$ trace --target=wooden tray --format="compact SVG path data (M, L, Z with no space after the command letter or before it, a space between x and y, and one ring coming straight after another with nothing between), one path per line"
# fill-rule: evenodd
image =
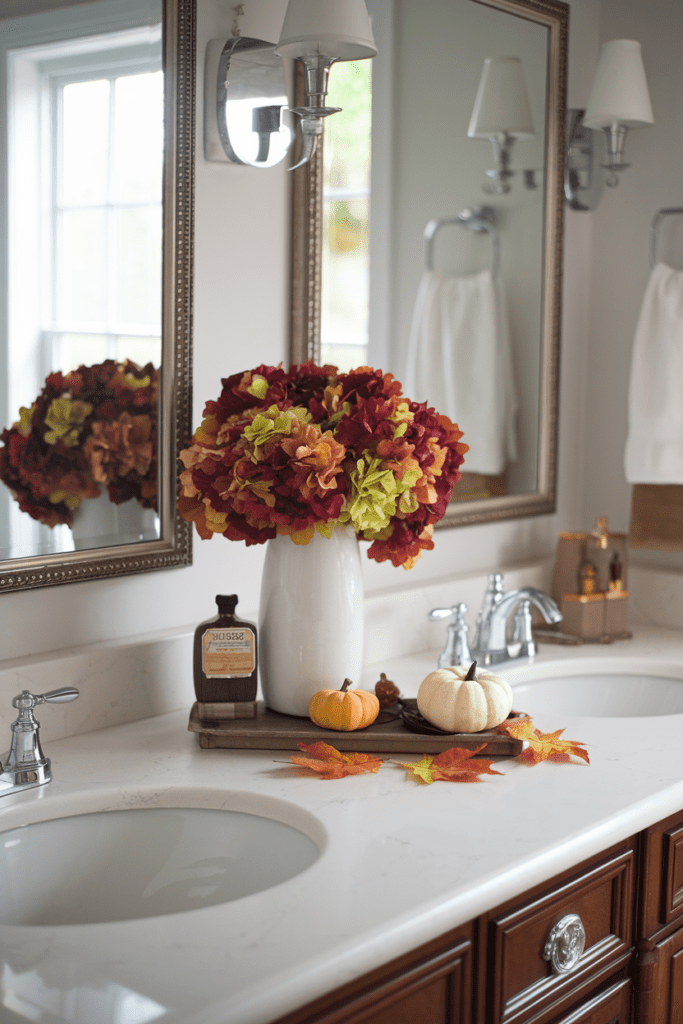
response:
M523 750L523 742L491 730L475 733L425 734L408 731L400 718L392 715L390 720L378 722L364 729L351 732L341 732L320 728L309 720L281 714L268 709L262 701L258 701L256 719L219 721L200 720L196 702L192 707L187 730L197 733L200 748L220 748L282 750L296 750L299 743L311 744L322 740L342 751L378 753L386 752L437 753L453 747L475 749L483 743L487 745L481 756L515 756ZM512 711L509 718L523 718L528 716Z

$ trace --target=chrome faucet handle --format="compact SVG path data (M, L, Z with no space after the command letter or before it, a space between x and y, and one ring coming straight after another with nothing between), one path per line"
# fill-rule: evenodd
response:
M12 701L13 706L17 707L21 706L16 702L29 698L32 698L34 702L33 707L46 702L53 703L62 703L71 702L79 696L79 690L74 687L64 687L38 695L34 695L26 690Z
M516 652L513 657L534 657L537 652L536 644L533 638L530 606L531 602L526 598L519 603L514 620L513 633L510 645L510 653Z
M437 608L430 611L428 617L432 620L441 620L453 616L453 621L449 624L446 645L438 660L438 667L442 668L465 664L469 665L471 660L467 636L469 628L465 621L464 616L468 609L466 604L460 603L449 608Z
M488 575L487 585L477 623L477 629L474 648L476 652L484 652L488 650L490 637L491 619L494 609L504 596L504 578L502 573L492 573Z
M75 699L79 696L79 690L74 687L65 687L39 695L35 695L26 689L12 700L12 706L20 710L31 710L35 707L45 702L54 703L64 703L69 702Z
M43 703L66 703L79 697L79 691L74 687L65 687L36 696L26 689L12 700L12 704L19 712L17 719L11 726L12 738L10 750L0 763L0 796L49 783L52 778L50 759L45 757L40 744L39 729L40 724L36 719L33 713L34 708Z

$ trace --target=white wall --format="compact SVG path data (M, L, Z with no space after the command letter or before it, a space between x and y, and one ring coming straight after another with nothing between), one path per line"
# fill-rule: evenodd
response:
M198 47L195 305L195 423L199 421L204 401L218 395L221 377L263 361L274 363L287 358L288 173L279 167L266 171L204 162L201 148L203 56L209 38L230 34L233 7L222 0L198 0ZM237 592L243 614L256 610L264 548L250 548L215 537L211 542L195 541L193 566L138 576L5 595L0 598L1 658L14 658L169 629L181 630L213 614L216 592ZM584 503L582 494L583 394L588 316L589 253L592 215L568 214L566 225L558 510L556 515L435 532L436 546L410 573L364 560L368 593L379 594L404 587L534 562L553 554L558 530L579 528ZM586 101L581 86L594 65L597 50L598 0L576 0L571 9L570 62L570 102ZM242 34L277 38L286 0L247 0L240 25Z

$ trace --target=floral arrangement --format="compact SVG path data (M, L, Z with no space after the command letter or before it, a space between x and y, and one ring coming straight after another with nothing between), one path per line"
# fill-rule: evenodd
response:
M263 543L279 534L289 535L295 543L308 544L315 530L329 537L334 524L349 524L359 537L372 542L367 555L379 562L390 559L395 566L412 567L423 550L433 549L433 526L445 513L468 446L460 442L463 433L446 417L407 398L393 376L365 366L342 374L333 366L319 367L310 362L285 369L264 365L223 380L219 399L206 403L203 422L180 456L185 468L180 477L179 513L207 540L216 532L231 540L243 540L248 545Z
M0 434L0 478L11 490L21 509L51 527L60 524L72 525L74 512L84 499L97 498L106 486L111 502L119 504L134 497L144 508L157 508L157 480L158 372L151 363L142 368L131 361L108 360L92 366L83 365L68 373L55 372L48 375L42 391L30 408L21 407L19 420Z

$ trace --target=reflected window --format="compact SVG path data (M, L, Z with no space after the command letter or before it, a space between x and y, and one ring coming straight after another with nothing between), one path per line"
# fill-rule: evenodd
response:
M372 61L335 63L331 72L327 103L343 110L325 120L323 179L323 238L321 306L321 363L330 363L345 371L367 363L369 312L369 226L370 206Z
M7 137L7 174L6 238L6 257L7 308L0 324L0 363L6 371L0 381L0 429L16 421L21 407L30 408L51 373L98 365L108 360L160 367L162 315L164 94L160 10L153 2L145 12L150 24L124 28L131 20L113 3L79 7L77 37L57 38L65 29L53 11L15 21L0 48L6 69ZM67 527L46 528L23 513L4 486L0 495L0 533L13 557L73 549L75 543Z

